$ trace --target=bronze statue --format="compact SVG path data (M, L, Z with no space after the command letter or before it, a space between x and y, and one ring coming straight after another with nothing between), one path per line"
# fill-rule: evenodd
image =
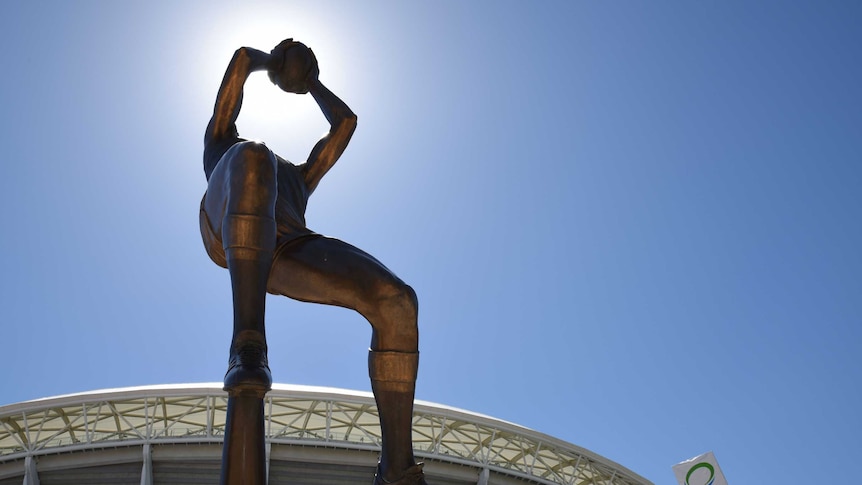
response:
M298 300L340 306L356 310L371 324L372 332L368 363L372 389L378 406L382 435L382 449L374 484L426 484L421 465L415 462L412 447L412 411L418 363L417 299L414 291L375 258L357 248L339 240L319 235L307 228L304 216L308 197L345 150L357 125L357 118L347 105L320 82L317 60L310 48L288 38L267 53L244 46L236 51L226 71L205 136L204 169L209 183L200 208L201 233L209 256L217 264L229 270L232 287L234 315L232 339L224 385L232 397L256 392L261 398L271 387L271 375L267 360L264 318L265 294L269 292ZM241 107L244 83L252 72L265 70L273 83L286 92L312 95L330 125L330 132L315 145L305 163L294 165L271 151L265 144L240 138L235 124Z

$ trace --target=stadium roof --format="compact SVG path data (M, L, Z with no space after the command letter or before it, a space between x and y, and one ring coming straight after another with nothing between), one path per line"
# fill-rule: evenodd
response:
M151 445L188 444L219 444L223 439L228 397L219 384L184 384L104 390L30 401L0 407L0 481L6 464L7 478L14 463L25 477L34 459L79 451L144 446L146 456ZM620 465L587 450L544 434L510 423L479 414L418 400L414 406L413 437L417 458L428 462L429 477L433 463L456 464L474 471L480 482L491 473L535 484L602 485L652 485L649 481ZM355 450L376 454L380 444L380 427L372 394L337 389L299 386L275 385L265 398L265 427L269 446L294 446L338 450Z

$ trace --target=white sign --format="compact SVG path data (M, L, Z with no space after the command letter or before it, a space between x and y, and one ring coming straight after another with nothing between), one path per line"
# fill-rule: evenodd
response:
M673 471L678 481L679 485L727 485L727 481L719 467L716 459L712 451L698 456L673 466Z

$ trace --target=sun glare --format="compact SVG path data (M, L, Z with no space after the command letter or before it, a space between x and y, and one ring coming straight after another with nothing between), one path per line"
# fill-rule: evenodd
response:
M203 45L207 45L205 72L214 79L220 81L234 51L241 46L253 47L267 52L283 39L291 37L306 44L314 51L322 66L321 79L328 85L342 85L341 74L345 72L344 59L338 48L338 34L324 19L326 15L317 10L315 16L295 6L273 4L266 7L245 8L222 12L211 30L206 33ZM251 74L245 86L243 105L237 124L241 136L264 141L282 156L296 163L303 162L316 141L328 130L328 124L310 95L299 95L283 92L271 83L264 72ZM207 101L211 105L215 99L217 85L215 80ZM342 66L338 69L327 69L327 66Z
M296 1L253 5L232 3L223 5L222 9L207 10L196 30L186 34L192 36L199 52L189 57L195 63L187 67L194 71L197 87L187 92L197 98L194 102L201 134L212 111L218 88L231 57L237 48L245 46L267 51L284 39L290 37L311 47L320 63L321 81L354 109L361 105L359 93L368 91L360 87L364 71L355 58L356 40L350 37L352 30L347 23L358 20L339 15L338 4L325 5ZM270 83L265 72L252 73L245 85L243 105L236 125L241 137L265 142L274 152L296 164L305 162L314 145L329 129L328 123L311 96L286 93ZM361 191L359 181L365 175L355 163L342 164L330 174L317 192L314 210L325 211L329 204L338 204L339 197ZM350 159L356 156L356 137L348 151Z
M310 95L300 95L284 92L272 84L266 76L261 74L247 81L242 111L237 122L240 135L246 138L262 140L282 156L295 163L304 162L312 147L322 135L326 133L329 127L323 115Z

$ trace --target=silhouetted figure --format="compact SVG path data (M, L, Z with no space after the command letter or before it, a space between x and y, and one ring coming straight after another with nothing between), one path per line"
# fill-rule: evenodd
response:
M417 300L415 292L372 256L345 242L314 233L306 227L304 216L308 197L345 150L356 127L357 118L350 108L319 81L317 62L312 52L304 45L287 38L268 53L243 46L236 51L226 71L205 136L204 168L209 184L201 205L201 231L210 259L230 272L234 307L233 334L224 389L234 392L259 391L261 395L270 389L272 380L268 365L264 318L266 292L304 301L340 306L356 310L371 324L372 333L368 364L371 384L379 410L383 447L374 484L425 484L421 465L415 462L412 449L411 424L418 355ZM272 82L288 93L311 93L330 125L330 132L315 145L305 163L294 165L271 151L265 144L241 139L235 125L241 106L244 82L252 72L266 70Z

